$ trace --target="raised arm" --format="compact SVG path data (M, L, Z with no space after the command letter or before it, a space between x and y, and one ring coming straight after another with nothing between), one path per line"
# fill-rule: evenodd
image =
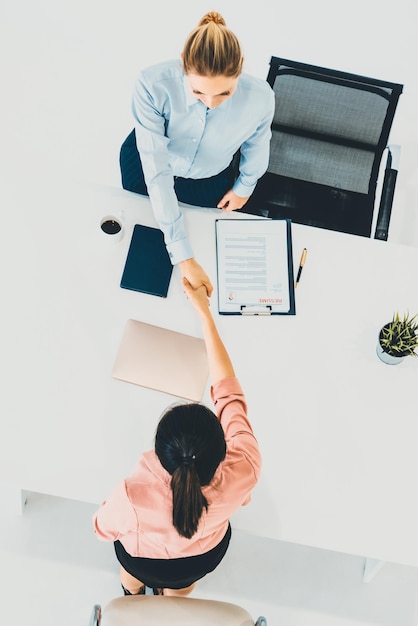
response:
M206 288L202 285L194 289L187 279L183 277L183 284L186 295L193 305L199 317L202 327L208 358L210 379L212 384L215 384L221 380L228 377L235 377L235 372L233 366L227 351L220 337L210 310Z

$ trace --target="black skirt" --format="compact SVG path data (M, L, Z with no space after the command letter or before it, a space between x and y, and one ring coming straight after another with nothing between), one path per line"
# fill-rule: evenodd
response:
M157 559L138 557L134 557L127 553L122 544L118 541L114 542L117 559L126 571L150 588L162 588L181 589L189 586L216 568L226 553L231 537L231 528L229 524L227 532L219 544L209 551L200 555L181 558L167 559Z

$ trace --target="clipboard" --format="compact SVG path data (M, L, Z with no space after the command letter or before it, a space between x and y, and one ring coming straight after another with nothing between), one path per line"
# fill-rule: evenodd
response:
M119 287L131 290L165 298L167 294L173 269L164 241L163 233L159 229L137 224L134 227Z
M296 315L293 264L291 219L262 219L219 219L215 220L218 298L218 310L220 314L229 315Z

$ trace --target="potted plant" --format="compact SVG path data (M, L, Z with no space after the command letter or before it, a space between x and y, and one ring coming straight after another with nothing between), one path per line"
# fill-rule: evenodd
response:
M418 316L418 314L411 317L407 313L401 317L397 311L393 317L392 321L384 325L381 329L379 335L377 349L377 354L382 361L388 364L397 364L403 361L406 356L418 356L415 351L418 346L418 322L415 321Z

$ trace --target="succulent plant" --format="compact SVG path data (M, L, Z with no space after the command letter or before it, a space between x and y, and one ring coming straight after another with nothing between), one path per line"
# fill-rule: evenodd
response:
M380 345L384 351L394 357L413 356L418 356L415 350L418 346L418 322L415 322L418 314L411 317L407 313L401 317L398 312L394 314L392 321L384 325L381 330L379 336Z

